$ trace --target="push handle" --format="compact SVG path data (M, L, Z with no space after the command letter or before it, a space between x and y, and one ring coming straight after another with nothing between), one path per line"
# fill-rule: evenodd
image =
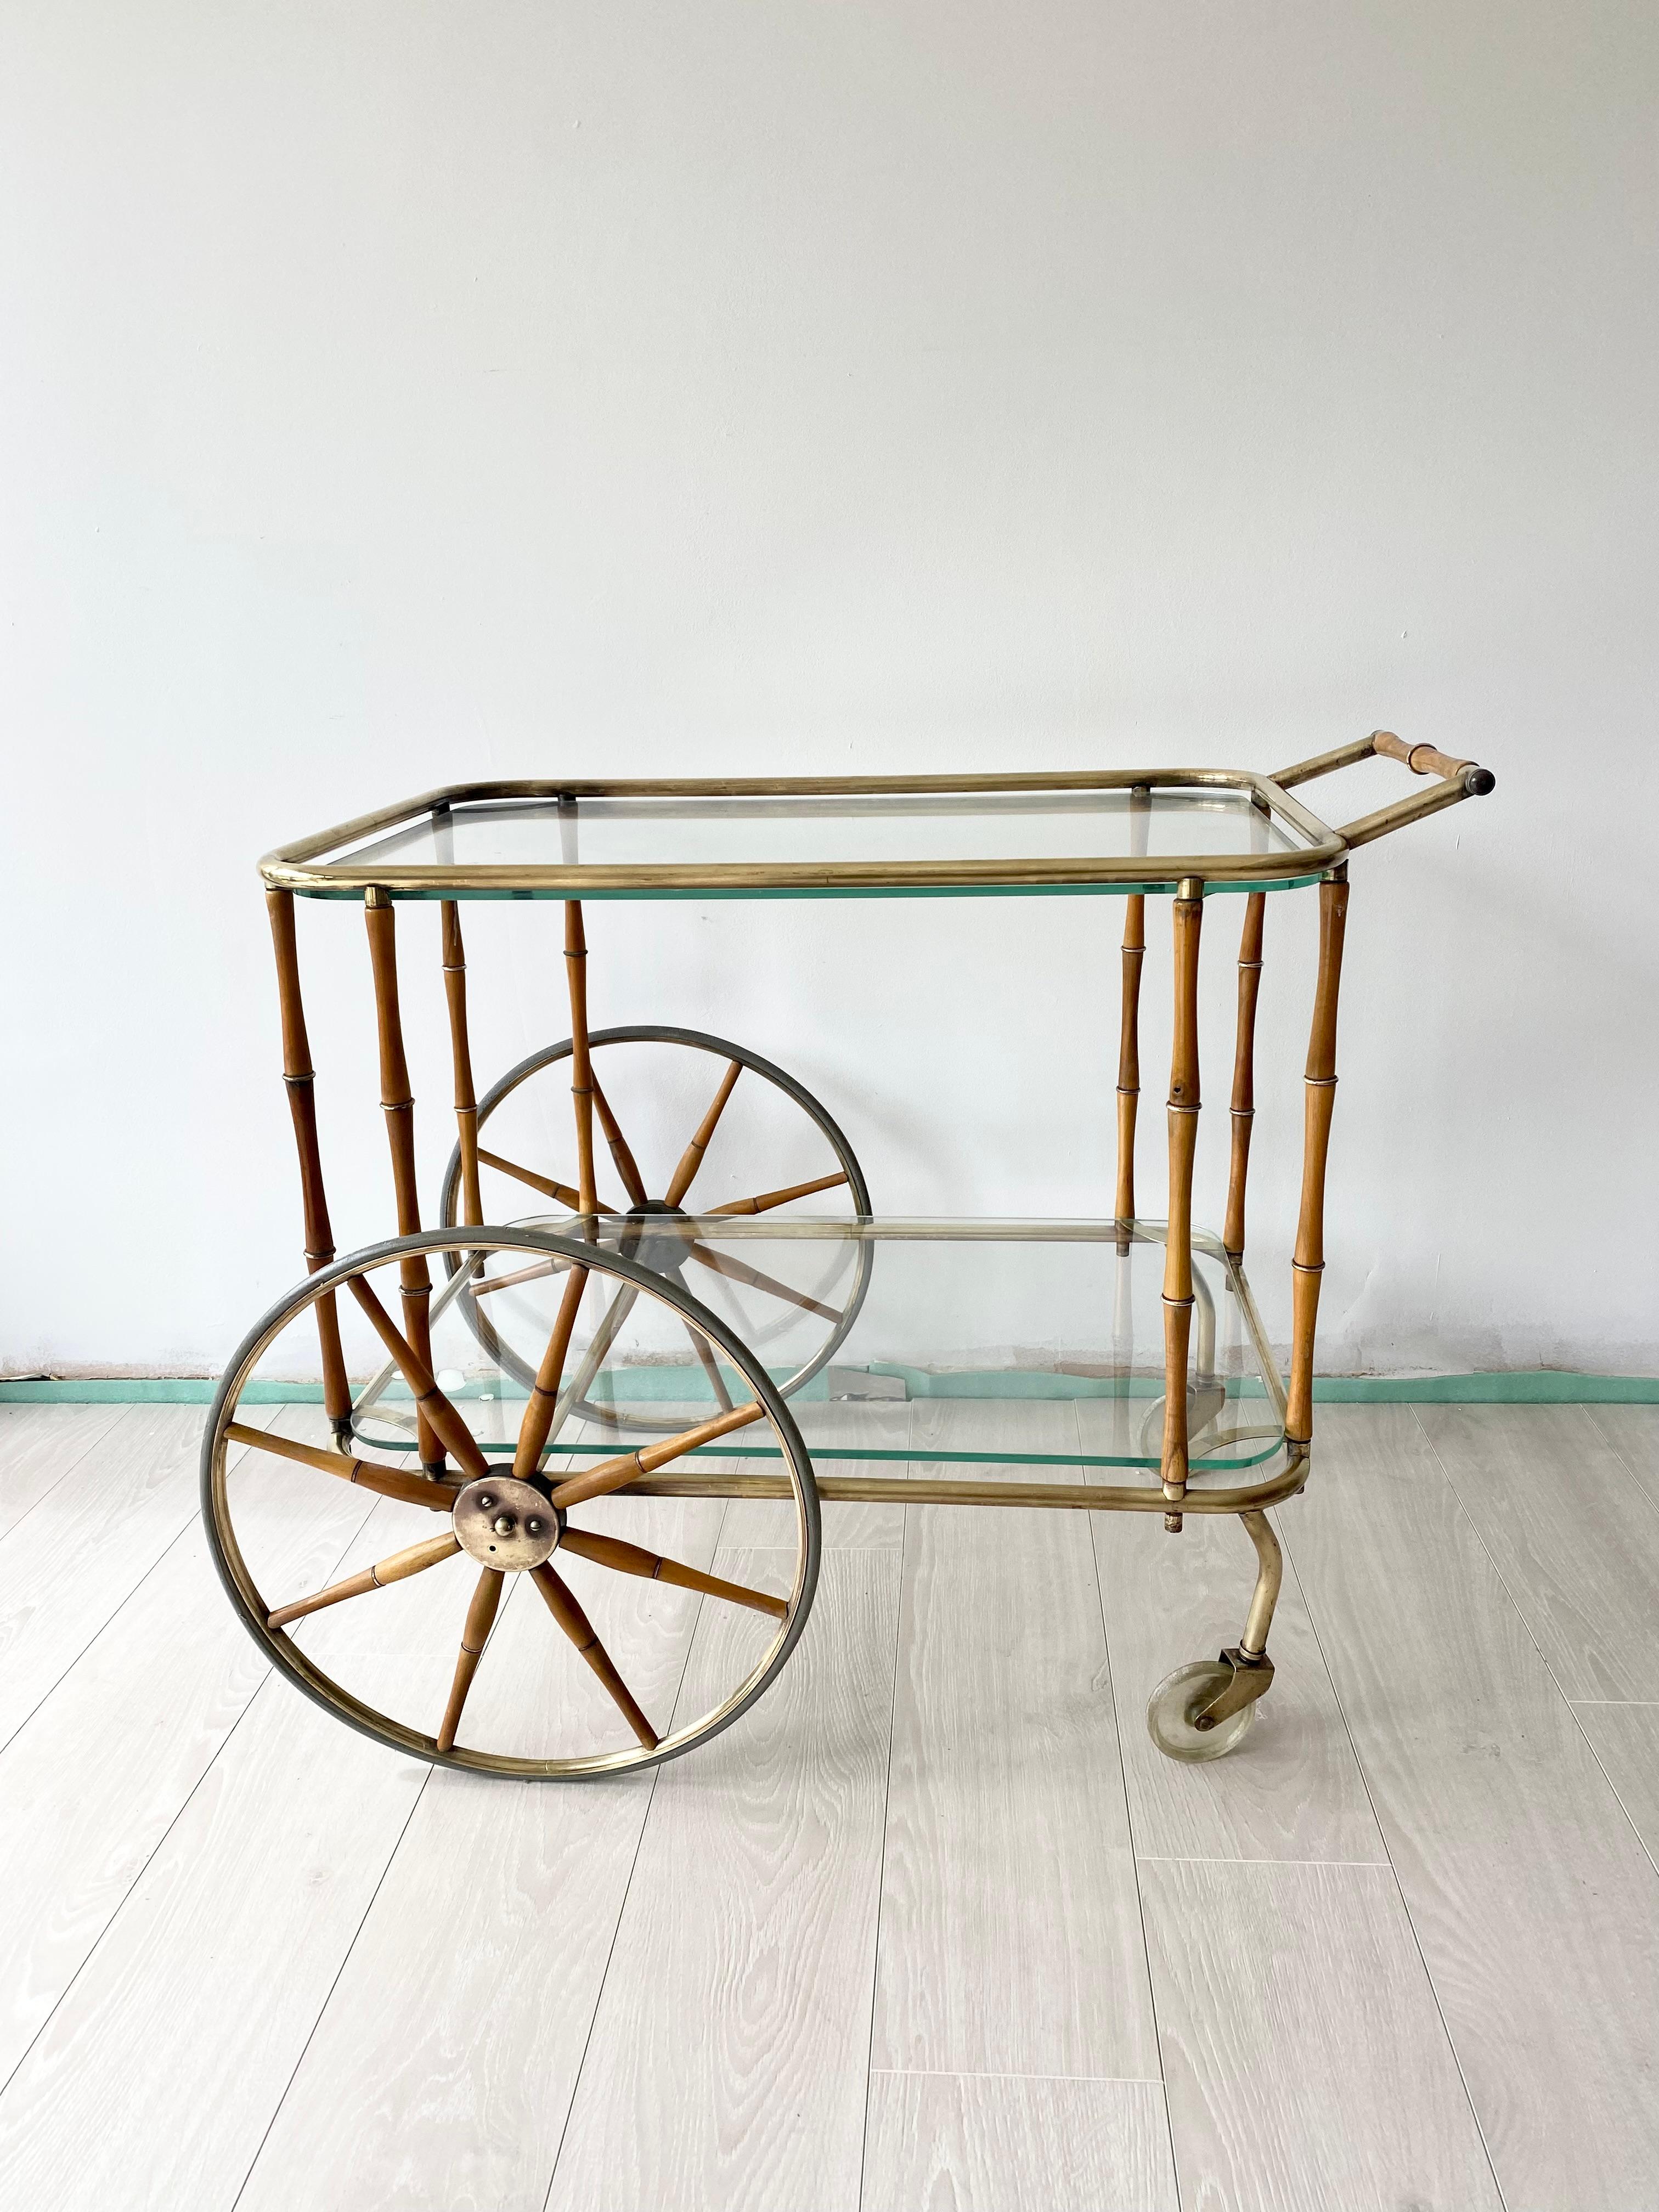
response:
M1496 787L1493 773L1469 760L1454 759L1425 743L1410 746L1391 732L1381 731L1372 733L1371 748L1375 753L1401 761L1415 773L1460 782L1468 795L1486 796Z
M1271 781L1282 791L1354 764L1374 754L1397 760L1418 774L1438 778L1432 787L1344 826L1338 834L1350 848L1363 845L1469 796L1486 796L1496 787L1493 773L1471 761L1454 759L1426 744L1409 746L1392 732L1379 731L1328 753L1304 761L1278 773Z

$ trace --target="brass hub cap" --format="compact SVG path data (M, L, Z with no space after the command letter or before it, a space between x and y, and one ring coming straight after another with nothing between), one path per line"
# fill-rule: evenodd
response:
M560 1516L541 1492L529 1484L508 1475L490 1475L469 1482L457 1495L453 1515L454 1534L465 1551L481 1565L501 1571L532 1569L545 1562L559 1543Z

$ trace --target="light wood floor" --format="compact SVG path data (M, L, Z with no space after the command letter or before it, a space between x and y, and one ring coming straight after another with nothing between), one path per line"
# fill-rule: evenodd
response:
M1012 2212L1377 2211L1654 2212L1659 2169L1659 1408L1322 1407L1310 1490L1277 1516L1291 1564L1273 1636L1279 1680L1241 1753L1206 1767L1171 1766L1149 1744L1142 1710L1161 1675L1237 1638L1253 1559L1237 1527L1193 1521L1178 1542L1155 1519L871 1506L830 1511L819 1601L799 1650L767 1699L702 1755L609 1788L538 1789L428 1771L347 1732L270 1674L220 1595L196 1515L197 1409L0 1407L0 2203L23 2208L587 2212ZM1066 1434L1073 1407L928 1402L900 1411L918 1468L950 1443L992 1450ZM356 1539L365 1505L353 1492L297 1587ZM778 1536L760 1507L722 1539L751 1560Z

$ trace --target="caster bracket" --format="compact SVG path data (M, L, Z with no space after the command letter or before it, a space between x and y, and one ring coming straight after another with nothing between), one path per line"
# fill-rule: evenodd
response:
M1230 1669L1230 1678L1207 1703L1191 1717L1193 1728L1206 1733L1217 1724L1265 1695L1273 1679L1273 1663L1265 1652L1250 1656L1238 1646L1222 1650L1218 1660Z

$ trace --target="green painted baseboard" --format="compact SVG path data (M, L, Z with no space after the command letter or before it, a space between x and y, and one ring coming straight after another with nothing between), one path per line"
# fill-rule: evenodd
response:
M1528 1370L1424 1376L1329 1376L1315 1379L1316 1401L1501 1404L1659 1403L1659 1376L1611 1376L1554 1370ZM0 1403L209 1403L217 1389L217 1377L32 1378L0 1379ZM942 1374L879 1363L872 1372L903 1376L910 1396L1051 1398L1119 1395L1117 1385L1108 1380L1026 1370L959 1370ZM254 1382L245 1394L247 1402L321 1402L321 1385ZM705 1394L701 1376L678 1381L680 1370L663 1368L661 1395L683 1401ZM1126 1395L1155 1396L1161 1386L1151 1378L1135 1377ZM1237 1395L1261 1397L1261 1385L1247 1378ZM823 1379L818 1377L803 1395L824 1396Z

